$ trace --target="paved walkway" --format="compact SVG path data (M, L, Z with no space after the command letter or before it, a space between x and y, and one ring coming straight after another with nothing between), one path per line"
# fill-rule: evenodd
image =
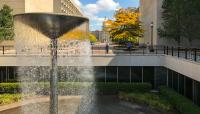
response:
M163 114L159 112L151 109L147 107L141 105L129 103L128 102L120 101L117 97L113 96L100 96L102 97L97 97L97 100L94 106L89 113L90 114Z

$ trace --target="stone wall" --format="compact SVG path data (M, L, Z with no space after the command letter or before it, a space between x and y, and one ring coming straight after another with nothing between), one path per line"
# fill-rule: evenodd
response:
M0 0L0 8L2 8L4 4L6 4L12 8L13 10L14 8L13 12L13 15L21 13L25 13L25 0Z

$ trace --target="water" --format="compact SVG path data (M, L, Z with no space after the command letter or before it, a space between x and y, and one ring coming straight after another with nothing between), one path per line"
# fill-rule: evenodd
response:
M26 66L18 67L18 81L22 83L21 87L23 96L22 104L24 104L31 100L29 104L21 107L21 111L20 114L48 114L49 110L50 80L51 80L50 75L52 74L50 65L51 61L50 57L51 47L51 40L48 36L56 36L55 34L61 30L57 29L53 31L48 35L41 33L41 29L39 24L35 23L33 25L37 27L33 27L24 22L32 23L32 19L20 18L16 18L15 21L15 47L17 51L18 62L23 62L24 57L30 58L28 62L32 63L35 66ZM55 70L58 72L58 94L59 98L58 103L58 114L88 114L91 108L93 108L93 102L95 99L95 88L91 87L94 83L93 71L90 66L85 67L81 66L74 66L64 65L60 66L58 65L58 69ZM90 64L92 64L90 59L91 53L90 42L87 40L79 40L84 39L87 35L87 24L83 23L85 24L79 25L74 24L74 29L65 33L57 43L57 50L58 62L67 62L76 64L77 61L81 65L79 62ZM40 61L36 61L45 56L49 61L47 65L40 66ZM81 34L76 35L77 31ZM47 30L51 28L46 28ZM71 38L67 37L71 36Z

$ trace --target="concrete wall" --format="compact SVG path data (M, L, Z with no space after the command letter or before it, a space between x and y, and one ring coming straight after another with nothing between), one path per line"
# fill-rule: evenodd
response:
M61 66L161 66L160 61L164 60L163 59L163 55L157 56L141 56L137 55L139 56L93 56L89 62L87 61L86 63L85 58L85 57L76 56L74 57L68 57L62 58L64 57L59 57L58 61L58 65ZM0 66L49 66L50 64L50 57L0 57Z
M13 15L23 13L38 12L42 12L61 13L65 13L71 15L77 15L82 16L82 12L81 11L78 7L73 1L74 0L0 0L0 9L5 4L9 5L13 10Z
M182 59L175 57L169 56L165 56L164 58L164 62L163 60L161 64L163 65L161 66L163 66L179 73L192 78L192 79L200 81L200 63L194 62L188 60Z
M140 0L140 11L141 15L140 19L142 22L142 27L145 31L144 35L143 39L144 37L144 43L149 43L150 45L151 41L151 26L150 26L152 22L154 23L153 36L153 44L156 45L157 43L157 27L158 29L157 24L157 0ZM141 41L140 43L142 43Z
M85 61L84 57L77 56L75 57L68 57L62 58L61 56L58 60L58 65L61 66L162 66L170 69L184 75L189 77L195 80L200 81L200 63L190 61L183 59L170 56L161 55L159 56L150 55L142 56L143 55L133 56L124 55L122 56L116 56L112 55L114 56L93 56L90 61ZM0 57L0 66L50 66L50 61L51 61L49 57Z
M53 0L25 0L25 9L26 13L31 12L53 12Z
M21 13L25 13L25 0L0 0L0 7L1 9L3 5L6 4L12 8L13 9L15 9L13 11L13 15Z

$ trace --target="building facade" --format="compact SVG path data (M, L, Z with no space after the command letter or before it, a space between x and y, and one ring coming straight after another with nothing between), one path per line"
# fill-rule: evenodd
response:
M39 12L54 13L66 13L67 15L71 15L82 16L82 13L78 6L75 4L73 0L36 0L38 1L34 0L0 0L0 7L1 9L3 5L6 4L12 8L13 10L13 15L23 13Z
M109 29L108 31L108 26L110 26L110 24L106 18L105 19L103 23L102 30L102 41L105 42L110 42L111 39L110 38Z
M97 36L95 37L99 40L97 41L102 41L102 37L103 33L102 31L97 30L95 31L91 31L91 33L95 36Z
M158 28L162 27L162 4L164 0L140 0L140 12L141 14L140 19L142 23L142 27L145 31L143 39L140 43L144 43L147 44L148 42L150 45L152 41L153 45L163 45L174 46L178 46L178 44L175 40L171 40L164 38L160 38L158 34ZM198 40L193 40L191 44L190 44L188 40L184 39L186 40L181 40L180 45L183 47L200 47L200 41ZM153 38L150 37L154 36L153 37Z

